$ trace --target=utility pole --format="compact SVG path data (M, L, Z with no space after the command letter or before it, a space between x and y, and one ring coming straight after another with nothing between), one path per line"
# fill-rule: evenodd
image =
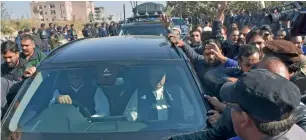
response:
M182 1L180 1L179 4L180 16L181 21L182 20ZM180 31L181 29L181 22L180 23Z
M126 13L125 8L125 4L123 4L123 13L124 19L124 23L126 23L126 16L125 13L126 15L125 11Z

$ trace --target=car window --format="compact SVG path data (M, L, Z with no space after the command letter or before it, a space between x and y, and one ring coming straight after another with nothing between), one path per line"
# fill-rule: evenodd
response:
M185 21L182 19L172 19L173 23L176 25L186 25Z
M206 111L198 89L190 73L183 60L178 61L148 61L131 65L131 63L123 64L95 64L89 67L65 68L42 70L36 76L27 86L22 88L21 94L18 99L20 103L17 108L11 111L9 116L11 116L9 126L10 131L14 131L18 129L24 132L57 133L78 132L78 133L111 132L124 132L137 131L158 130L179 129L204 128L205 116ZM72 99L74 103L72 105L66 104L61 104L53 99L60 95L69 95Z
M159 26L154 25L152 26L137 26L123 27L121 28L120 33L121 37L123 35L156 35L160 36L161 35L165 36L167 35L167 31L165 27L161 25Z

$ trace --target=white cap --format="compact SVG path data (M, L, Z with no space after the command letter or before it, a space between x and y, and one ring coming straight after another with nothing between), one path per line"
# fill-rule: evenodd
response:
M179 31L180 36L181 34L181 30L178 28L174 27L173 29L172 27L172 30L176 30Z

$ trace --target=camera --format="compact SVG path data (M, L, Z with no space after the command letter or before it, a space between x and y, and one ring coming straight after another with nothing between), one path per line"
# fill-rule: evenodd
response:
M292 25L291 28L291 36L293 36L306 35L306 9L301 7L300 5L304 4L300 2L294 2L292 3L286 3L278 7L274 7L269 9L265 9L265 11L271 12L266 17L268 23L276 23L280 21L291 21Z

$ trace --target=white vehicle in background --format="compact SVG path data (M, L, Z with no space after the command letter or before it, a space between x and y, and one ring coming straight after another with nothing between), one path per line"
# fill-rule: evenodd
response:
M182 35L183 37L187 35L189 32L189 27L185 20L183 18L177 17L172 17L171 19L174 24L175 27L181 29Z

